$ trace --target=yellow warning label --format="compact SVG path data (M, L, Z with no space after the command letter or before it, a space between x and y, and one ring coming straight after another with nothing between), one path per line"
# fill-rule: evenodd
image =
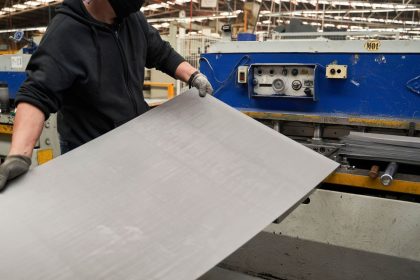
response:
M9 134L9 135L13 134L13 125L1 124L0 125L0 134Z
M370 40L366 42L364 46L367 51L379 51L381 44L382 43L378 40Z
M38 165L41 165L53 159L53 150L51 149L45 149L43 150L39 150L37 153L37 157Z

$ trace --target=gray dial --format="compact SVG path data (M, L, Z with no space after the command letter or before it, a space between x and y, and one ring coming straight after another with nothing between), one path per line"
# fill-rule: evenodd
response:
M281 79L275 79L272 84L272 86L273 90L277 93L282 93L284 91L285 87L284 81Z

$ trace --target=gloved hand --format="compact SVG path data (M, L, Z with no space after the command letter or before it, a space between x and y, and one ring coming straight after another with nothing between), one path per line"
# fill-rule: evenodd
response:
M195 73L194 72L193 77L190 83L190 88L193 87L197 88L199 90L199 94L201 97L205 97L207 93L208 94L212 95L213 93L213 89L211 85L206 76L200 73Z
M28 171L31 164L31 158L21 155L12 155L7 157L6 158L4 162L4 163L0 165L0 192L4 190L8 181L21 175L27 172Z

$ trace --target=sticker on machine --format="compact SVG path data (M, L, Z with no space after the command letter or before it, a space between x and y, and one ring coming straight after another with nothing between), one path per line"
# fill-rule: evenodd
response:
M369 40L365 43L364 48L368 51L378 51L381 45L381 42L379 40L373 39L375 40Z
M14 69L19 69L23 68L23 64L22 57L20 56L12 56L11 59L11 68Z

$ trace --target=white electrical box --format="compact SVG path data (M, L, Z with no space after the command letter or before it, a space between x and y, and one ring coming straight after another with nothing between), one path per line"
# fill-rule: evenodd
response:
M328 65L326 69L326 77L330 79L346 79L347 77L347 65L342 65L330 64L332 65Z
M248 79L248 66L239 66L238 69L237 74L238 72L237 82L240 84L246 84Z

